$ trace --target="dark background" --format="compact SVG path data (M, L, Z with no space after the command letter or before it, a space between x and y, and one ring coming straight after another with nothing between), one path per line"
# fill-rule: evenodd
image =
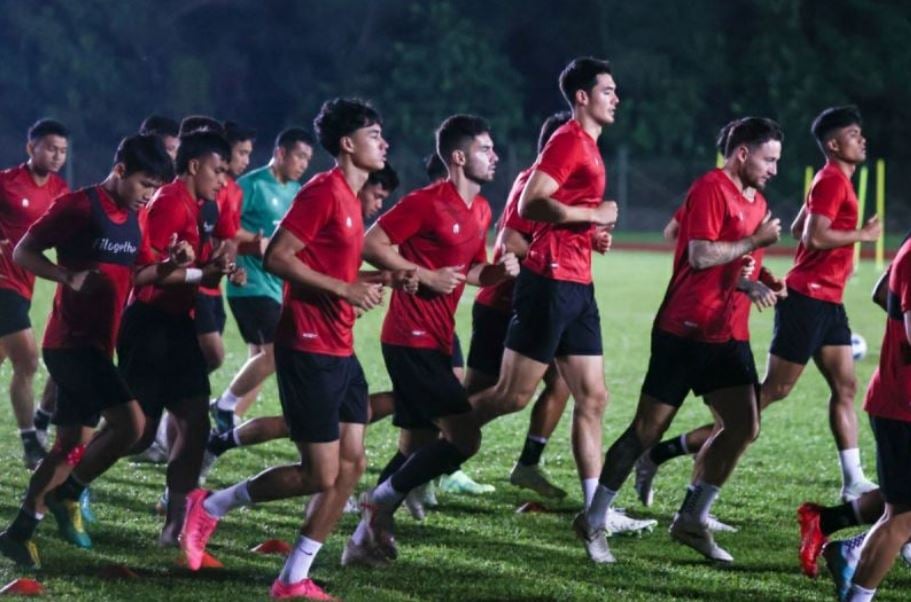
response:
M474 112L490 118L502 163L496 182L485 193L499 207L516 172L532 162L539 123L550 113L565 107L555 79L566 62L579 54L610 58L621 99L617 122L601 139L610 179L607 196L622 201L624 229L660 229L694 177L715 163L714 138L719 127L734 117L759 114L780 120L786 134L780 173L766 194L775 210L788 220L802 198L804 167L822 162L808 129L812 118L825 106L854 102L864 113L869 157L887 159L888 230L902 232L911 221L904 202L911 185L911 125L905 116L911 104L911 2L859 0L699 0L591 1L394 0L256 1L228 0L98 0L64 1L0 0L0 164L8 166L23 160L26 127L40 116L54 116L72 128L72 158L66 174L76 186L99 180L106 174L117 139L136 130L144 116L156 111L176 118L194 112L247 123L260 131L252 167L267 161L276 132L288 125L309 125L324 98L355 94L372 100L383 114L393 164L403 176L405 189L424 183L419 160L433 149L433 128L449 113ZM321 149L313 168L324 168L330 161Z

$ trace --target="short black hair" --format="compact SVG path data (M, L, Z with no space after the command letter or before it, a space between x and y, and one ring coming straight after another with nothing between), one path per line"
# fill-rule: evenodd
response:
M400 184L399 178L396 172L387 160L383 168L379 170L370 172L365 185L379 185L384 189L390 192L394 191Z
M155 134L135 134L122 139L118 146L114 156L114 164L122 163L125 168L124 178L140 171L161 182L167 182L174 178L173 162L166 150L160 136Z
M569 121L573 117L570 111L560 111L549 116L542 124L539 134L537 145L537 152L540 154L556 130Z
M447 167L437 153L431 153L425 157L423 162L426 174L430 182L434 182L440 179L445 179L448 175Z
M176 161L176 169L178 174L183 174L187 172L190 160L199 158L212 153L219 154L225 162L231 159L231 147L221 134L216 132L202 130L181 136Z
M232 146L237 143L254 140L256 137L256 130L252 128L244 126L234 121L226 120L222 124L225 139Z
M52 119L42 118L35 122L27 131L28 142L34 142L48 135L55 135L64 138L69 138L69 130L60 122Z
M771 140L783 141L783 132L778 123L768 118L754 117L746 117L736 121L732 126L727 139L725 156L728 156L741 145L747 145L751 150Z
M738 122L740 120L732 120L723 126L719 131L716 137L716 149L723 157L727 157L729 152L728 143L731 131Z
M182 118L179 128L179 136L182 137L193 133L203 131L214 132L224 135L224 128L219 121L209 116L201 115L191 115Z
M145 135L149 134L161 136L174 137L178 137L179 133L179 124L172 118L156 114L152 114L145 118L140 125L139 134Z
M473 139L477 136L491 131L490 124L483 118L475 115L457 114L446 118L436 131L436 142L437 152L444 164L448 165L453 151L458 150L466 150Z
M340 153L340 139L353 133L359 129L377 124L382 125L382 120L379 112L366 101L356 98L345 98L337 97L324 102L314 121L314 127L318 140L325 150L336 158Z
M283 130L277 135L275 142L275 148L282 148L290 152L297 143L301 143L314 148L316 141L314 135L307 129L299 127L291 127Z
M575 106L574 96L579 89L589 93L597 82L597 76L601 74L613 74L609 61L592 57L578 57L570 62L563 70L559 77L559 86L564 97L571 107Z
M825 148L825 144L837 130L853 125L862 125L862 118L859 110L856 106L848 105L850 106L830 107L822 111L814 120L811 126L811 132L825 154Z

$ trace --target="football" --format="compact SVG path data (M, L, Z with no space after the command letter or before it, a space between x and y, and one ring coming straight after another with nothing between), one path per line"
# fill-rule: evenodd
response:
M868 349L866 340L861 335L856 333L852 333L851 338L852 355L854 360L858 361L864 358Z

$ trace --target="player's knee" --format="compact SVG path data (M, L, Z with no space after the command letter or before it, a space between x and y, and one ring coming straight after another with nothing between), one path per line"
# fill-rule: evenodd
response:
M313 476L313 486L320 492L326 491L333 488L340 475L339 465L337 463L330 466L327 466L317 469Z
M666 428L655 421L642 416L636 416L629 432L633 435L643 451L653 446L659 442Z
M450 438L450 441L466 459L471 457L478 453L481 444L482 436L480 430L472 430L457 435Z
M142 437L144 433L146 420L144 414L140 411L131 413L124 426L124 437L130 446L135 445Z
M855 377L851 376L842 380L835 385L833 393L833 402L840 404L846 404L852 406L857 392L857 381Z
M605 410L609 400L609 394L606 388L601 388L586 395L582 404L576 403L576 412L580 411L584 413L600 420Z
M761 394L767 397L769 403L779 401L787 397L790 393L795 383L787 382L782 382L780 383L767 383L763 385Z
M29 353L24 353L15 355L10 357L13 372L15 376L29 378L34 377L38 370L39 362L37 355Z

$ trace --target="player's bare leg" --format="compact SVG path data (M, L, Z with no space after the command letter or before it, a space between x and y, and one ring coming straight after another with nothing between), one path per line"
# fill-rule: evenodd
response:
M198 341L209 372L210 373L216 370L223 364L225 355L224 346L221 334L217 332L210 332L212 333L201 334L196 337Z
M164 546L177 545L177 539L183 523L187 494L198 486L199 479L209 428L209 420L207 410L208 400L204 398L187 399L168 407L171 424L175 426L176 434L170 449L166 480L168 496L167 512L159 543Z
M34 398L34 378L38 368L38 352L32 329L29 328L0 337L0 348L9 360L13 371L9 386L9 392L14 415L23 444L23 459L27 468L34 469L47 452L40 442L33 424Z

